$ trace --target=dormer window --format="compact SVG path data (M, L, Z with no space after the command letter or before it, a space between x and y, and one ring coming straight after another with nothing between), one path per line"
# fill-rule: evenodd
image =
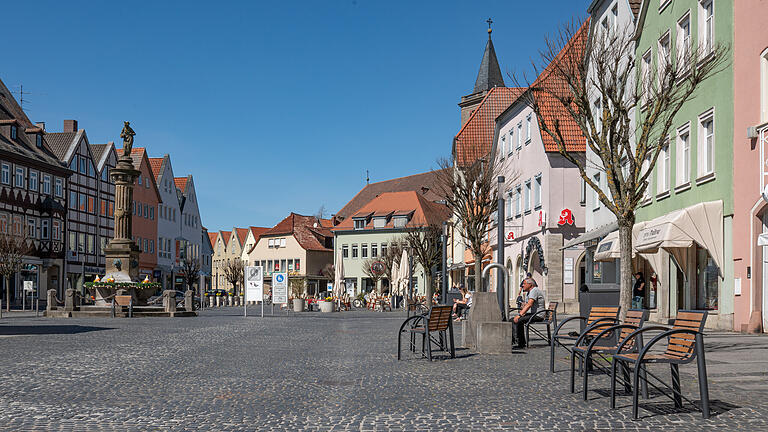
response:
M36 134L36 145L38 148L42 148L42 134Z
M393 219L393 224L395 228L404 228L407 224L408 220L407 216L395 216Z
M15 125L11 125L10 133L12 141L17 139L17 126Z
M385 227L387 222L387 218L385 217L374 217L373 220L373 227L376 228L383 228Z
M364 229L366 224L365 221L365 219L362 219L358 220L354 220L354 228L357 229Z

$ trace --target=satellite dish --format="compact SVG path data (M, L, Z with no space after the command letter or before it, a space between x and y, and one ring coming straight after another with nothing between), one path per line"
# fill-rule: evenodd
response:
M314 222L313 227L316 228L317 228L318 225L317 222Z
M768 202L768 184L766 184L761 194L764 201Z

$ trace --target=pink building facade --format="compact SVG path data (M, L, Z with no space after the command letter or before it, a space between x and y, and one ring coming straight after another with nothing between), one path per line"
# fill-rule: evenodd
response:
M733 239L735 288L734 315L734 331L765 332L768 328L768 188L768 129L768 25L768 9L764 0L739 0L734 3L734 35L733 58L734 78L734 196Z

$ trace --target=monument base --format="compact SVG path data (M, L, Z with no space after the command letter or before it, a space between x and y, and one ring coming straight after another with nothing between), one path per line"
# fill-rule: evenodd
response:
M464 337L464 348L477 349L477 332L479 324L485 322L501 322L501 315L496 292L475 292L472 299L473 303L470 309L468 320L467 331Z
M477 351L484 354L511 353L513 349L514 325L510 322L482 322L478 324L477 333Z

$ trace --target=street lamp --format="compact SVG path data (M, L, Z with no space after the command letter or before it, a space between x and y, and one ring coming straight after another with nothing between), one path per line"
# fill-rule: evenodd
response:
M447 233L447 221L442 222L442 233L441 237L442 249L442 258L441 262L442 266L441 279L441 303L446 305L447 299Z
M498 176L497 181L498 181L497 190L498 197L497 220L497 261L504 269L504 250L505 242L504 229L505 225L504 204L505 203L503 191L503 185L505 181L505 176ZM506 297L504 292L505 288L506 270L499 269L498 273L497 290L497 297L502 315L502 320L505 320Z

